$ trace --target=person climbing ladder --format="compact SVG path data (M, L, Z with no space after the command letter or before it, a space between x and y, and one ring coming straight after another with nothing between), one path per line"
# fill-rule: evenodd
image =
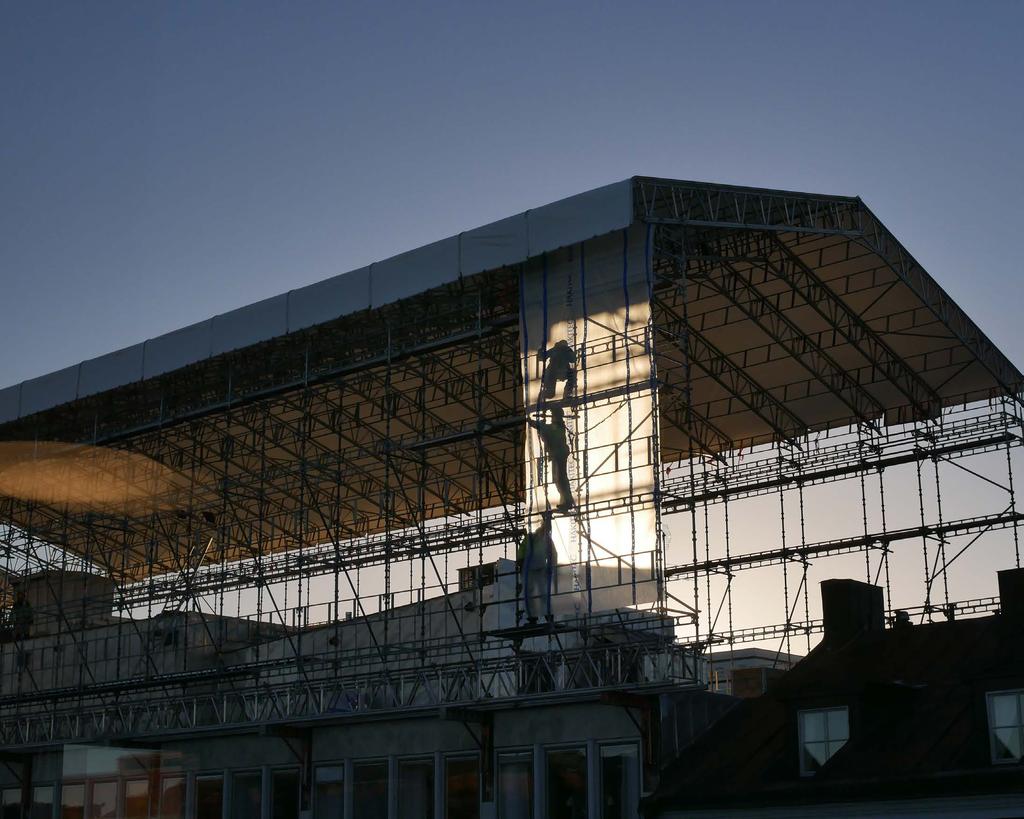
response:
M576 505L573 495L568 473L568 461L570 453L563 409L556 406L549 408L552 419L551 423L528 418L528 423L536 429L550 463L553 481L559 491L559 502L556 508L559 512L566 513Z
M538 613L542 612L547 620L551 620L551 592L552 580L558 564L551 532L551 512L544 512L541 524L534 530L525 535L519 546L517 558L524 611L530 624L535 624L538 619Z

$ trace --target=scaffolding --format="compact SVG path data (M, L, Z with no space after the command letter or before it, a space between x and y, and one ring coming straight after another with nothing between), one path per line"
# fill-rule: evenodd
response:
M0 649L0 742L10 747L171 735L243 725L336 720L372 712L401 715L449 706L566 699L610 691L655 692L705 684L718 652L751 642L785 655L810 649L822 625L810 589L816 580L845 573L884 586L887 607L923 619L978 615L998 605L971 568L1021 565L1014 482L1024 435L1020 375L859 200L639 178L630 181L630 224L371 307L16 418L0 426L0 441L24 448L57 441L144 458L175 476L129 506L63 503L0 493L6 619ZM558 558L547 579L546 616L530 618L526 573L517 552L543 519L552 520ZM537 429L564 417L572 504L553 503L556 466ZM556 305L576 371L548 391L544 381ZM612 284L596 286L602 253ZM59 462L22 455L15 466Z

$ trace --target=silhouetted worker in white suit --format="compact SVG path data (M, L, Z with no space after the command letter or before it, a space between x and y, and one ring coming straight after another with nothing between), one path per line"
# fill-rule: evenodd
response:
M550 602L552 579L557 563L551 531L551 520L550 513L545 513L541 524L533 531L527 533L520 544L517 554L525 612L530 624L536 623L540 612L549 620L551 616Z
M576 379L576 351L564 340L560 340L551 347L541 351L539 357L545 364L542 377L542 387L541 396L543 400L554 398L559 380L565 382L562 397L564 399L575 391Z
M537 431L551 465L552 477L559 493L559 503L556 508L561 512L565 512L574 507L575 503L568 475L568 458L570 454L563 410L558 406L550 408L552 419L551 423L528 419L528 421Z

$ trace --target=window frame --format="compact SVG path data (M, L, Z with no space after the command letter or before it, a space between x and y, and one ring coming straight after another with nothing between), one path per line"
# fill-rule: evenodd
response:
M552 753L582 751L584 764L583 768L585 779L584 796L587 802L585 809L589 810L589 798L592 785L590 768L591 764L590 744L585 741L568 741L556 743L546 744L541 747L542 755L542 767L541 798L543 807L547 812L550 807L549 801L550 797L550 757Z
M192 780L192 793L191 804L186 805L185 815L191 819L198 819L199 805L199 793L201 782L220 780L221 790L221 799L220 814L223 819L227 809L231 784L227 773L221 769L194 773ZM162 785L163 779L161 776L161 800L163 794ZM162 800L159 807L162 816Z
M387 756L370 756L361 758L354 758L350 760L350 766L346 771L347 776L351 771L351 781L346 786L347 791L350 795L351 802L347 803L351 805L354 814L358 814L358 808L355 803L357 781L356 768L373 765L383 765L385 778L384 779L385 810L389 813L393 802L393 793L394 781L396 772L392 763L392 758Z
M1019 765L1024 763L1024 688L1011 688L985 692L988 742L991 763L995 765ZM1022 756L1018 759L996 758L995 733L997 727L1002 728L1016 728L1022 747ZM994 697L1015 695L1017 707L1017 723L1012 726L994 726Z
M167 819L167 812L165 802L165 786L168 781L179 780L182 787L180 809L178 815L179 819L187 819L194 816L195 806L189 804L189 776L183 771L176 772L158 772L154 778L156 785L156 793L150 795L150 819ZM194 776L194 780L216 776L217 774L207 773ZM222 812L223 810L223 792L222 794Z
M146 786L146 797L147 801L146 816L151 819L154 817L152 794L152 781L149 777L143 776L130 776L121 779L121 786L119 790L118 811L118 816L123 818L128 816L128 806L127 806L129 786L138 783L144 783Z
M113 785L114 796L113 807L114 815L115 819L121 816L122 784L122 780L118 778L100 777L101 778L87 780L85 813L86 819L100 819L93 813L93 808L95 804L95 790L97 786L102 786Z
M302 814L301 806L302 802L302 767L295 765L277 765L268 767L263 784L265 789L264 794L267 798L267 805L264 811L273 817L275 801L275 789L274 782L276 774L285 773L291 773L295 774L297 781L295 808L295 815L300 818Z
M438 788L438 767L435 755L431 754L409 754L395 757L394 764L395 809L398 814L401 810L402 776L402 763L428 763L431 770L431 786L432 811L436 804Z
M797 740L798 764L801 777L810 777L816 775L850 739L850 709L848 705L835 705L797 709ZM846 736L843 740L843 744L833 753L829 754L822 764L818 768L810 769L805 767L804 753L806 742L804 734L804 716L810 714L821 714L825 716L825 732L823 740L814 740L815 745L822 742L827 746L835 741L828 736L828 713L843 712L846 716Z
M66 781L62 780L56 795L57 803L55 810L57 816L61 819L63 819L65 810L65 791L69 788L82 788L82 816L85 817L88 809L88 791L86 779L72 779Z
M643 746L641 742L634 738L629 738L618 740L602 740L596 743L595 747L596 765L596 793L598 801L598 819L604 819L604 772L603 761L605 757L605 749L620 749L629 748L633 750L635 754L638 795L643 799L644 791L644 769Z
M529 764L527 769L529 780L529 815L532 819L536 819L536 807L539 785L536 774L537 756L534 745L494 748L494 791L495 815L497 819L505 819L500 812L501 780L501 761L503 756L523 756L529 758Z
M28 810L24 802L24 792L21 784L12 784L0 788L0 812L6 815L6 810L8 806L6 795L9 793L17 793L17 799L16 803L12 802L11 807L17 807L17 816L21 819L28 819Z
M36 791L45 788L50 788L50 799L49 803L50 809L50 819L56 814L59 807L58 793L59 789L57 783L50 781L32 782L30 802L26 812L23 815L28 819L32 819L37 804L36 795Z
M441 753L440 766L440 775L437 785L441 792L441 799L442 815L439 819L449 819L448 788L448 777L449 763L453 761L459 762L472 760L476 765L476 777L477 781L476 796L478 815L481 807L483 792L483 755L478 751L450 751Z
M229 770L229 776L225 778L225 783L227 802L227 815L224 819L232 819L237 808L236 801L236 784L238 779L248 777L258 778L259 786L257 790L259 797L259 814L263 816L267 782L264 767L249 767Z
M348 790L350 786L349 769L345 759L339 760L319 760L313 763L311 781L311 817L317 817L319 809L319 800L317 771L321 769L341 769L341 792L342 810L340 819L344 819L348 816L347 807ZM338 780L329 780L333 783Z

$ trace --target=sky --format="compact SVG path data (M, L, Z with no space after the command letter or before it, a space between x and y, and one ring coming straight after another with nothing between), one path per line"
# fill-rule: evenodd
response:
M1024 188L1024 47L1024 2L666 2L318 3L0 2L0 386L16 383L532 207L636 174L860 196L1018 367L1024 366L1021 320L1020 193Z
M861 196L1018 366L1024 364L1024 344L1019 339L1019 191L1024 188L1022 3L576 2L438 3L0 3L0 281L4 307L0 387L54 370L519 211L636 174Z

